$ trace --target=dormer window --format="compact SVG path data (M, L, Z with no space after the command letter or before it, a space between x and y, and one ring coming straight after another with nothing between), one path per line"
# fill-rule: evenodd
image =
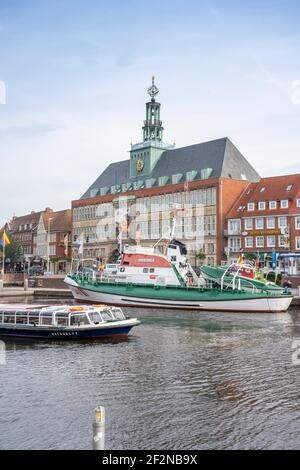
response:
M281 202L280 207L283 208L288 208L288 200L281 200Z
M286 191L290 191L292 189L293 185L291 184L289 184L286 189Z
M265 192L266 188L264 187L263 186L260 190L261 194L263 192Z
M253 203L248 203L247 206L247 210L249 211L253 211L255 208L255 204Z
M296 206L299 207L300 207L300 199L296 199Z
M258 209L261 210L265 210L266 206L266 203L264 201L260 201L259 203L258 201Z

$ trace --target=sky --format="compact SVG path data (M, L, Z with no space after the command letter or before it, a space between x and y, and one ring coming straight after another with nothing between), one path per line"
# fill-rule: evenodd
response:
M164 140L180 147L227 136L262 176L300 172L300 2L272 0L216 1L202 0L0 0L0 226L14 215L18 216L50 206L56 211L71 207L71 200L78 199L109 163L129 158L130 142L136 143L142 140L142 128L151 76L155 74L164 128Z

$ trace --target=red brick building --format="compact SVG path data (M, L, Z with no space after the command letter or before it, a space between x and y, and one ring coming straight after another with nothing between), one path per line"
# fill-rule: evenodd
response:
M68 268L71 256L71 242L72 214L70 209L54 212L51 208L47 208L44 212L41 213L36 232L34 244L34 255L43 259L45 267L54 273L61 272L65 272Z
M229 256L231 260L237 259L241 251L246 254L259 257L263 265L267 268L272 268L272 253L276 253L278 269L290 275L300 275L300 174L263 178L257 183L249 183L227 214L227 228L225 234L228 238Z
M68 267L69 261L71 257L71 241L72 219L72 213L70 209L54 212L51 208L47 207L44 211L35 212L19 217L15 217L8 223L4 226L7 232L20 248L20 255L17 261L18 267L22 267L27 270L30 266L37 265L46 268L49 254L50 267L52 271L65 271Z

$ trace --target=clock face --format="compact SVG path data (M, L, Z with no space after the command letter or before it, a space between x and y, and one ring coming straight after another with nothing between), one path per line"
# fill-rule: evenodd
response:
M136 161L136 169L139 173L140 172L143 170L144 166L144 160L140 158Z

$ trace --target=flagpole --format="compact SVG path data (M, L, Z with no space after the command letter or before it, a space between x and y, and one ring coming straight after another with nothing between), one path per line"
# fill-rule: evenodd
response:
M5 271L4 273L5 257L5 243L4 234L3 237L3 260L2 273L3 287L4 285L4 279Z

